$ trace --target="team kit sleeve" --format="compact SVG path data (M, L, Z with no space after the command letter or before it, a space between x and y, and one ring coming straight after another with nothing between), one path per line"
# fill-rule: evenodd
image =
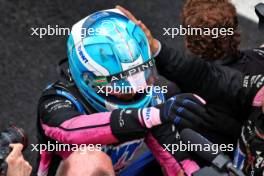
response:
M166 44L162 43L161 45L161 49L155 60L157 68L159 73L169 80L178 84L181 89L186 92L190 92L195 93L202 97L207 101L219 99L226 102L231 103L235 105L247 106L251 104L255 96L263 85L264 80L263 75L246 75L234 69L223 66L217 65L213 63L207 62L197 57L190 55L186 55L176 49L169 48Z
M49 96L41 101L39 105L39 112L41 127L46 136L61 143L74 144L108 144L121 143L137 139L144 138L148 131L148 130L155 126L161 125L162 123L160 115L160 111L158 108L154 107L139 109L132 108L130 109L117 109L111 112L100 112L92 114L84 114L80 113L75 105L68 99L64 97L55 95L51 97Z
M148 129L161 124L159 114L159 110L154 107L150 108L153 116L155 116L148 121L149 126L145 126L145 122L142 122L141 112L147 113L146 110L140 109L117 109L111 112L101 112L90 114L83 114L79 112L77 108L70 100L65 97L54 95L40 100L39 107L40 125L45 135L49 138L57 141L61 143L72 144L100 144L104 145L121 143L137 139L143 139L147 133Z
M118 142L118 141L112 134L110 126L110 112L104 112L87 115L80 113L75 105L71 101L64 97L60 96L55 96L51 97L48 97L40 102L39 107L39 113L41 126L46 136L61 143L72 144L110 144Z
M53 96L42 100L39 105L39 112L41 127L46 136L61 143L72 144L110 144L121 143L136 139L144 138L147 133L148 129L161 124L159 117L159 110L153 107L151 108L151 112L154 117L148 120L148 122L141 122L148 118L140 116L142 114L147 114L146 109L117 109L111 112L100 112L86 115L80 113L72 102L65 97L57 96ZM148 123L148 126L144 125Z

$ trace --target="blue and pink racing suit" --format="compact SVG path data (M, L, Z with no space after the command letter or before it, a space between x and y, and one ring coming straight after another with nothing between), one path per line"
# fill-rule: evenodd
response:
M38 110L38 127L39 133L38 138L40 144L56 143L71 144L102 144L103 151L107 153L111 158L115 169L117 173L127 166L129 161L133 158L135 153L142 145L144 141L165 172L171 176L176 175L182 168L188 176L193 172L199 169L198 165L190 159L189 154L184 152L173 152L164 149L166 144L175 144L179 143L179 136L173 125L169 124L160 125L159 115L155 108L151 111L152 123L145 123L148 128L140 123L144 117L139 120L139 123L129 120L135 117L128 118L124 123L128 126L125 131L119 130L116 126L117 121L115 117L124 110L115 110L112 112L96 112L81 95L75 85L61 82L57 82L46 89L43 93L39 101ZM38 176L55 175L57 167L62 159L66 159L71 153L70 151L42 151L39 158ZM154 94L152 101L151 106L155 105L159 102L163 102L165 98L163 94ZM143 112L141 116L145 116ZM137 114L133 116L139 116Z

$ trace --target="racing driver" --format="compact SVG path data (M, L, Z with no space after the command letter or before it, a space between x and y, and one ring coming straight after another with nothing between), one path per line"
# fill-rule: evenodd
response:
M163 87L154 82L157 78L155 65L147 38L141 28L117 10L105 10L93 14L83 19L74 25L67 43L68 58L62 66L61 72L65 78L50 85L45 89L39 101L38 116L39 142L46 144L50 142L54 143L75 144L103 144L102 150L110 156L116 173L121 173L133 157L137 149L145 142L167 175L177 175L182 169L188 175L199 169L198 165L190 159L189 153L183 152L172 152L164 150L164 144L178 144L179 140L178 130L187 127L199 128L208 126L208 120L212 119L205 108L206 102L198 96L190 93L176 95L168 99L162 89L157 90L154 86ZM215 80L212 84L222 84L213 89L216 95L222 94L234 101L248 99L252 100L259 87L258 82L245 82L248 78L243 76L240 72L201 61L198 61L198 65L203 67L202 75L204 79L197 78L194 84L204 84L207 78ZM39 160L39 168L38 175L54 175L61 160L65 159L73 152L69 151L42 151ZM201 91L212 90L211 85L204 85ZM188 61L197 63L197 59L191 59ZM122 90L117 92L116 87ZM91 28L96 33L91 33ZM213 67L214 73L210 73Z

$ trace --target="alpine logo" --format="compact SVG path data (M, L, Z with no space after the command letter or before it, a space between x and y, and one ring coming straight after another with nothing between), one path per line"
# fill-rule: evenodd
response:
M151 60L147 61L147 62L130 69L125 71L121 73L110 76L109 76L108 80L111 82L116 81L123 79L127 79L126 78L136 74L140 72L142 72L155 66L154 61L152 60Z

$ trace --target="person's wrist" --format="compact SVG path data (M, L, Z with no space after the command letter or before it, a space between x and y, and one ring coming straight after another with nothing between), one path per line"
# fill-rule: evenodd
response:
M163 123L162 122L160 115L160 109L155 107L147 107L149 108L145 108L141 109L141 115L143 115L139 118L142 124L144 124L145 127L150 129L151 128L155 126L157 126Z

